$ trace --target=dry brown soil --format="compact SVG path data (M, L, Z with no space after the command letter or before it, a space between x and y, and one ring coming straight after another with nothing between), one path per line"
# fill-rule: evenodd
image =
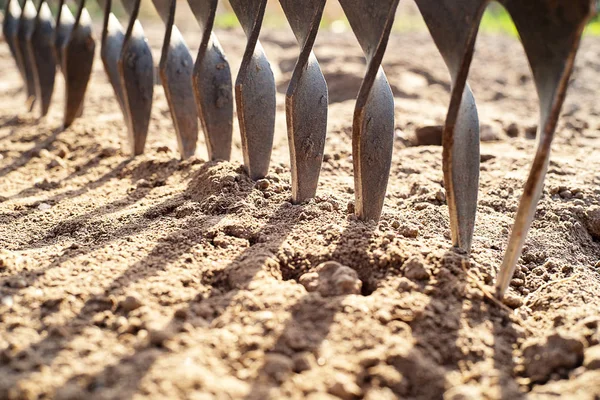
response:
M415 130L443 122L448 100L448 74L427 33L394 34L384 64L396 97L396 145L383 218L379 223L361 223L353 217L351 122L355 97L366 65L353 35L322 33L315 49L329 82L331 102L326 155L317 199L301 205L291 205L289 163L284 114L284 94L298 50L289 31L262 35L278 84L278 117L271 173L258 187L243 173L237 125L233 163L207 163L203 141L197 157L181 163L163 90L157 85L146 155L130 159L120 149L126 128L100 62L96 62L83 117L67 130L60 130L64 84L59 81L51 114L41 121L25 111L21 82L4 43L0 43L0 366L0 399L126 399L130 398L249 399L284 398L341 399L599 398L600 394L600 82L600 39L588 37L583 44L555 142L547 182L506 306L487 296L501 261L521 191L534 151L533 131L537 122L537 98L522 49L515 39L487 36L479 39L470 81L479 104L483 133L480 204L471 258L451 250L439 146L415 146ZM221 31L219 35L236 72L245 42L239 31ZM162 27L149 37L158 59ZM187 35L193 50L197 44L197 31Z

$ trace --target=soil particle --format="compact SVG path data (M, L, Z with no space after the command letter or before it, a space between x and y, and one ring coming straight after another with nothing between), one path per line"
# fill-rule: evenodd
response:
M583 366L588 369L592 370L596 370L600 369L600 345L595 345L585 350Z
M564 373L577 367L582 363L584 355L584 345L580 339L555 333L542 340L532 340L523 345L524 369L524 374L531 379L532 382L544 382L548 380L553 373Z
M585 212L584 224L587 230L592 237L596 240L600 240L600 206L594 206Z
M294 369L295 364L293 360L289 357L282 354L274 353L270 353L265 355L264 362L263 371L274 379L279 382L283 381Z
M403 266L404 274L409 279L422 281L430 279L430 274L425 267L425 266L421 258L413 257L408 260Z
M330 261L318 265L313 272L306 273L299 278L299 282L310 292L318 292L324 297L357 294L361 294L362 283L356 271L335 261Z
M135 295L128 295L119 303L119 307L125 314L129 314L130 312L139 308L143 306L143 303L139 296Z
M434 126L426 126L420 127L415 130L415 144L418 146L442 146L443 126L439 125Z

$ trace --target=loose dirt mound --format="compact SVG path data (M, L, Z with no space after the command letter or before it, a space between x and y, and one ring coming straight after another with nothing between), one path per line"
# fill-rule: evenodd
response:
M585 40L559 130L545 190L506 306L491 300L486 293L500 263L535 145L531 138L537 119L536 98L523 53L515 40L485 36L479 42L470 82L479 101L483 131L481 195L472 257L451 251L439 146L416 146L415 133L443 123L448 97L448 78L440 57L426 34L394 35L384 64L396 96L397 132L394 160L383 218L379 223L361 223L352 216L353 186L350 130L354 101L365 67L361 52L352 35L321 34L316 49L332 91L327 149L318 198L304 205L291 205L289 164L284 117L284 93L298 49L289 33L263 38L279 84L277 132L271 174L257 185L242 172L238 131L234 163L206 163L200 157L178 162L173 129L162 90L157 90L147 154L130 160L118 148L125 129L115 100L99 61L95 66L84 117L64 132L59 129L63 96L59 86L50 117L41 122L24 113L18 78L5 45L1 44L0 113L0 398L117 399L136 398L253 399L278 398L342 399L443 398L447 399L488 398L594 398L600 395L600 159L599 144L600 40ZM219 33L233 65L238 66L244 42L239 32ZM158 54L161 30L149 40Z

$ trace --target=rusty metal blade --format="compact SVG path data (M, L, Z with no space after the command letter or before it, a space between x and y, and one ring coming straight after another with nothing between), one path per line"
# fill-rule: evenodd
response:
M466 81L467 70L461 70L464 60L471 61L478 24L472 23L479 20L485 7L485 1L479 0L417 0L417 4L433 38L449 70L452 81L452 94L443 137L443 167L453 245L470 253L475 224L479 184L480 154L478 113L473 95Z
M294 0L279 0L293 31L302 49L288 88L286 99L286 112L290 152L292 183L292 201L297 204L314 197L316 193L323 157L327 127L328 93L327 85L315 55L312 51L325 5L325 0L308 0L301 2Z
M381 65L389 38L399 0L340 0L341 5L364 52L368 63L367 71L358 95L353 122L353 152L356 210L357 216L363 220L378 220L381 216L391 165L394 131L394 101L391 89Z
M235 89L237 110L240 128L245 166L250 177L255 180L265 177L268 172L273 143L276 106L276 92L274 76L263 49L258 39L262 24L267 0L230 0L231 5L245 32L248 40L240 69L236 81Z
M8 45L11 54L15 62L19 72L23 80L23 84L26 85L26 73L21 53L19 49L17 36L19 28L19 23L21 15L21 8L19 5L17 0L8 0L6 4L3 23L3 34Z
M27 98L26 102L30 112L33 108L36 100L34 60L29 48L28 43L32 35L35 28L35 24L36 10L31 0L26 0L23 6L18 28L17 42L19 51L21 55L25 73Z
M85 0L80 0L78 11L74 26L69 39L64 48L63 46L64 57L62 69L65 77L66 89L66 99L63 123L64 127L70 126L76 118L82 114L85 95L91 74L94 59L95 47L95 40L92 28L92 20L85 6Z
M39 99L41 117L47 115L51 102L54 89L56 70L56 61L54 47L55 27L55 23L46 0L41 0L39 4L36 18L34 31L28 42L30 53L34 61L33 65L36 94L36 98Z
M131 151L133 155L143 154L147 136L151 114L154 84L154 66L151 51L144 34L143 28L137 19L141 0L127 0L122 2L127 10L131 10L131 15L118 64L121 82L124 92L124 103L128 117L128 128Z
M174 23L176 8L176 0L153 0L156 9L166 26L165 36L159 66L159 71L172 118L177 138L180 156L185 159L195 154L198 137L198 117L192 82L194 63L191 55L183 37Z
M125 37L125 33L120 23L116 17L111 11L112 7L112 0L105 0L104 5L104 18L101 45L101 57L105 71L113 88L116 97L123 115L124 121L128 126L128 116L125 105L124 92L119 73L118 66L118 62L122 49Z
M519 33L532 70L540 102L540 121L538 133L538 147L517 213L503 262L496 283L497 295L501 298L505 294L521 254L523 245L535 214L536 207L542 191L549 161L551 145L560 113L565 97L579 43L586 23L595 12L595 0L542 0L534 2L526 2L518 0L503 0L504 5L512 17Z
M216 35L212 32L217 6L217 0L187 0L203 32L202 38L193 71L193 86L198 114L201 122L207 145L208 155L211 160L229 160L231 155L233 118L233 108L232 79L230 67Z

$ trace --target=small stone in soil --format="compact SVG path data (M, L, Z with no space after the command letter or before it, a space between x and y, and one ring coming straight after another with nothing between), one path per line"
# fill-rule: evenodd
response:
M421 259L417 257L412 257L404 264L403 268L405 276L410 279L417 280L429 280L430 275Z
M418 128L415 132L416 145L421 146L442 146L443 126L439 125L434 126L425 126Z
M124 311L122 312L128 313L139 308L143 305L142 301L136 296L134 295L130 295L120 302L120 308Z
M583 366L590 370L600 370L600 345L595 345L585 350Z

